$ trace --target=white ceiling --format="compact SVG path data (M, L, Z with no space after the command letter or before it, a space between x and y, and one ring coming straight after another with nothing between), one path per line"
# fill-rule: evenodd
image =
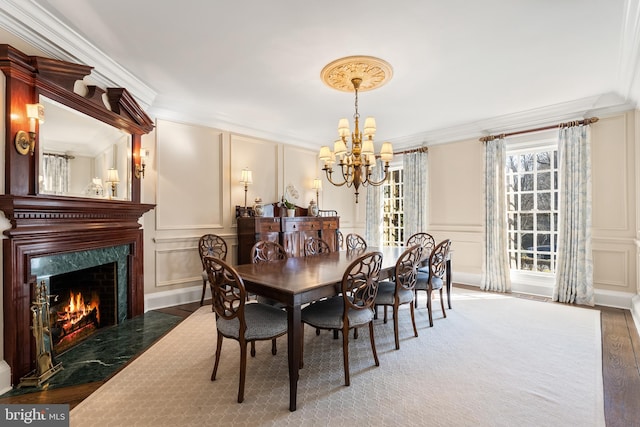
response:
M320 80L320 71L328 62L347 55L369 55L379 57L393 65L393 79L381 88L360 94L359 109L362 116L375 116L378 124L377 141L393 140L397 147L412 147L555 122L609 110L634 108L639 98L638 61L640 46L639 0L405 0L393 3L387 0L317 1L283 0L214 1L198 0L165 1L149 0L0 0L0 28L51 56L95 66L94 75L108 83L129 89L151 116L196 123L310 147L329 143L337 137L337 122L340 117L353 117L353 95L331 89Z

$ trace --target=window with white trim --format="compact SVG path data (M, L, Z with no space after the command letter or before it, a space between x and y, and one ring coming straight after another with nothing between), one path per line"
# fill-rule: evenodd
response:
M384 182L382 190L383 216L383 245L388 246L404 246L404 224L403 201L404 194L403 187L403 172L402 168L394 168L389 170L390 174L389 179Z
M546 144L542 146L513 149L507 148L506 171L506 187L508 230L508 251L510 267L513 270L554 274L555 270L558 232L558 159L557 144Z

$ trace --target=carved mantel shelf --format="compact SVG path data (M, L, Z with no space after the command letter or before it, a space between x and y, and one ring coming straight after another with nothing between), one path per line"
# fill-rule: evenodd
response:
M30 196L0 195L0 209L11 223L13 227L3 233L8 236L14 238L23 238L43 233L96 231L116 228L121 229L137 229L141 227L138 220L144 213L154 208L154 204L144 204L125 201L47 196Z

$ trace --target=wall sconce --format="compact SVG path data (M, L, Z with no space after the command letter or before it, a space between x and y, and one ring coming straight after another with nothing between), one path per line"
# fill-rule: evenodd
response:
M118 170L113 168L109 169L108 168L106 182L111 184L111 197L116 197L117 195L117 185L119 182Z
M139 152L139 161L140 162L135 165L135 177L139 179L144 177L145 170L146 164L146 159L148 158L149 154L149 150L143 149L141 148Z
M252 182L252 171L247 168L246 168L242 170L241 175L240 183L244 184L244 190L245 194L244 203L244 209L241 216L244 217L248 217L249 215L247 207L247 195L248 185L253 183Z
M318 207L318 209L320 208L319 201L319 192L322 188L322 180L318 178L315 178L313 182L313 189L317 190L316 191L316 203Z
M44 123L44 106L41 104L26 104L27 115L29 122L29 133L21 130L17 132L15 139L15 145L18 152L22 155L26 155L27 153L34 154L36 139L36 119L40 123Z

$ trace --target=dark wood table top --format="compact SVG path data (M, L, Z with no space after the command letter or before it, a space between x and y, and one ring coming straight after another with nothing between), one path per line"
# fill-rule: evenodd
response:
M337 294L331 285L341 282L345 270L349 264L364 253L379 251L383 253L383 261L382 270L389 270L395 267L395 263L400 255L406 248L402 247L370 247L363 251L342 251L307 257L293 257L286 260L257 264L244 264L234 267L245 283L247 290L275 299L289 306L313 301L320 298Z

